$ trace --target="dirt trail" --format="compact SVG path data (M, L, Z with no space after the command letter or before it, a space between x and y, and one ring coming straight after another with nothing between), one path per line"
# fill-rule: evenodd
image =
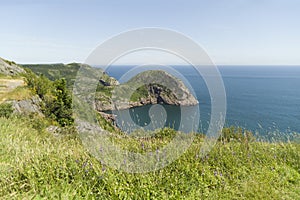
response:
M19 86L21 86L25 85L25 84L24 80L20 79L10 79L0 78L0 103L4 101L5 101L5 94L12 91Z

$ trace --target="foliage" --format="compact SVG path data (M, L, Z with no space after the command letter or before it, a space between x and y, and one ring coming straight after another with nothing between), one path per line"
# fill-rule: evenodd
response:
M196 136L194 141L188 150L178 159L164 168L157 171L141 174L131 174L115 170L93 158L82 146L80 140L67 134L57 137L49 133L35 130L27 120L15 118L6 119L0 117L0 146L1 150L0 159L0 199L300 199L300 143L273 143L253 141L248 143L248 147L244 144L245 140L233 140L224 143L220 140L209 153L203 157L199 155L204 136ZM160 134L160 138L152 137L147 140L123 136L114 138L117 144L123 148L134 149L147 152L156 148L165 142L164 134Z
M168 138L172 138L176 136L176 131L173 129L169 128L166 128L159 130L154 133L154 137L157 138L165 139Z
M78 70L82 67L87 66L82 64L76 63L71 63L66 65L61 63L57 63L59 64L32 64L22 65L25 69L29 69L33 71L33 72L37 74L42 75L42 74L50 80L53 81L58 80L63 78L66 80L67 84L67 89L72 90L77 74ZM104 81L109 83L113 80L106 73L101 73L102 76L100 78ZM102 72L102 69L97 68L98 71L98 69Z
M73 124L74 120L72 116L72 100L70 95L66 87L66 83L65 79L61 79L54 82L54 90L52 93L53 96L49 96L46 98L44 98L45 102L43 108L45 115L54 119L61 125L63 126L67 126Z
M120 129L119 131L115 126L114 127L112 123L107 120L102 116L100 115L102 114L96 113L96 115L99 126L105 130L109 131L110 132L119 132L121 133Z
M13 111L12 105L9 103L3 103L1 104L0 105L0 117L3 117L8 118L12 115Z
M16 88L11 91L3 93L4 94L0 94L0 101L4 99L7 100L16 100L21 101L19 100L30 99L28 98L32 97L32 91L28 89L29 88L22 86L20 86Z
M110 97L111 99L112 94L112 90L115 88L112 86L104 86L100 84L98 84L96 90L97 94L101 96L104 95L106 97Z
M62 64L39 64L33 65L35 64L27 65L22 65L25 69L29 69L36 73L37 74L42 74L52 81L53 81L64 78L67 82L67 87L70 89L72 89L77 73L80 67L80 65L76 63L74 63L66 65Z
M47 94L52 93L50 92L54 89L53 86L52 82L48 79L42 74L38 76L30 70L28 69L26 69L26 73L24 75L27 86L33 90L33 92L37 94L40 98L44 99Z
M24 75L26 79L27 86L43 100L43 104L41 105L43 113L48 117L58 122L61 126L65 126L72 125L74 121L72 114L72 99L67 88L66 81L65 79L60 79L53 82L46 78L43 74L39 75L34 74L31 70L27 69Z
M134 101L139 101L143 98L147 98L149 96L148 92L147 87L148 86L144 85L136 89L133 93L130 98L131 101L136 102Z
M17 64L13 61L10 61L2 58L2 60L6 62L7 64L11 65L15 65Z
M252 132L244 129L240 127L236 127L232 126L228 128L223 128L221 137L219 139L220 141L227 142L233 141L246 142L251 142L255 140L255 137L254 137Z
M113 169L91 156L74 134L68 134L75 132L74 127L65 127L65 133L58 137L43 131L47 123L40 118L35 124L28 120L20 119L11 117L10 119L0 118L0 150L0 199L104 199L300 199L300 144L295 142L267 142L257 141L249 131L233 127L225 128L219 140L207 155L201 156L200 152L204 136L199 134L195 138L189 149L178 159L164 168L157 171L141 174L130 174ZM62 125L67 125L72 120L70 111L71 99L66 88L66 81L62 79L54 82L49 81L42 76L38 76L29 73L27 80L28 86L44 100L44 113L49 117L56 120ZM118 134L116 130L99 115L99 123L112 133L111 140L123 149L144 153L159 151L161 147L167 144L177 133L171 129L158 130L148 138L134 137ZM38 87L37 84L45 84Z

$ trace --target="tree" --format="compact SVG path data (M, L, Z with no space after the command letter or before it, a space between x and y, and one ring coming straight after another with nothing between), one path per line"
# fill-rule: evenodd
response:
M54 98L55 96L53 103L52 108L49 112L53 113L57 121L60 125L65 126L73 124L74 120L72 114L72 99L67 88L66 80L64 79L60 79L54 82L55 89L54 94Z
M58 122L61 126L65 126L72 125L74 121L72 114L72 99L70 94L67 88L67 84L65 79L60 79L53 82L46 78L43 74L39 75L34 74L31 70L27 69L25 75L24 75L26 79L27 85L30 88L42 99L43 103L41 104L42 110L46 117L53 119Z

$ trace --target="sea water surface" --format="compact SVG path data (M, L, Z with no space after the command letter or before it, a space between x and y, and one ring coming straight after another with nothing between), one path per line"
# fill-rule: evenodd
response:
M296 132L300 133L300 66L218 66L222 78L225 86L227 102L227 110L225 126L238 126L252 131L256 131L263 134L269 132L276 132L289 133ZM172 66L182 75L183 75L192 87L199 102L200 114L200 121L198 131L204 133L207 129L210 122L211 104L211 98L205 83L202 78L192 66ZM137 125L145 126L150 123L149 111L151 105L129 109L130 115ZM168 117L165 126L170 126L176 129L179 125L180 121L180 106L164 106ZM129 70L133 66L113 66L107 69L108 74L118 79ZM121 116L126 111L119 111Z

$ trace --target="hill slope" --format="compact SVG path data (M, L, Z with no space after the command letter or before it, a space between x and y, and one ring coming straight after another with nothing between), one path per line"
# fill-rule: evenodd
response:
M12 91L18 87L26 85L23 79L17 78L1 78L0 76L0 103L4 102L9 96L9 95Z
M95 159L82 144L73 126L68 126L65 132L58 134L53 134L47 131L48 121L43 117L37 117L17 115L17 116L0 117L0 199L152 199L300 199L300 144L295 142L259 142L244 130L232 128L224 128L222 136L207 156L201 158L199 155L204 136L198 133L189 149L178 159L164 168L154 172L138 174L124 173L110 167L101 161ZM155 155L155 153L161 151L161 147L169 143L177 133L169 128L156 131L147 138L132 137L128 135L112 131L109 136L113 143L123 149L144 154L150 153ZM2 91L13 99L20 98L19 86L23 82L17 81L19 76L2 75ZM50 81L41 75L38 82L42 86L53 86ZM150 88L142 86L140 91L135 98L139 99L149 95L144 91ZM102 84L99 90L109 87ZM131 164L129 159L123 164ZM58 87L51 89L56 92ZM158 161L165 158L157 157ZM36 80L37 76L31 77ZM154 87L162 87L158 85Z
M121 85L112 77L110 77L99 68L91 68L90 66L78 63L65 64L54 64L22 65L23 67L28 68L38 74L42 74L51 80L56 80L64 77L67 81L68 88L72 90L77 75L77 71L82 67L90 68L92 78L94 74L99 74L99 83L97 89L95 106L98 111L108 111L116 108L112 104L112 91L117 91L119 97L125 97L130 92L132 92L132 96L121 100L124 102L118 104L118 109L125 109L138 106L161 103L173 105L184 105L189 106L199 104L196 99L185 86L182 81L163 71L156 70L140 73L126 83ZM158 84L151 84L157 81L165 81L170 87L168 88ZM142 84L139 89L135 87L136 84ZM136 91L130 91L132 88L136 88ZM147 80L148 80L148 84L143 84ZM88 96L93 96L92 94L86 94ZM80 89L84 91L84 87Z
M24 72L24 70L14 62L13 61L9 61L2 58L0 58L0 74L5 75L16 75Z
M291 143L277 143L251 142L232 140L228 142L218 142L206 158L198 158L199 152L203 138L199 134L195 139L189 150L177 160L159 171L142 174L133 174L121 172L113 169L89 155L88 151L83 148L79 139L74 135L63 135L56 137L49 133L33 128L33 122L28 119L6 119L0 118L0 147L1 151L0 158L0 199L100 199L271 199L300 199L300 145ZM147 152L154 151L171 139L166 136L173 133L169 129L162 132L157 132L155 136L146 141L124 136L112 137L116 145L135 152Z

